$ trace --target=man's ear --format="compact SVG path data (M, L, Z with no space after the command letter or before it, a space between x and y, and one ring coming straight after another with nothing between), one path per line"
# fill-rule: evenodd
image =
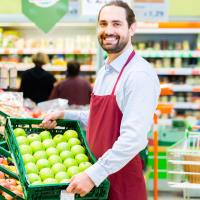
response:
M129 29L130 31L131 36L133 36L136 30L136 23L132 23Z

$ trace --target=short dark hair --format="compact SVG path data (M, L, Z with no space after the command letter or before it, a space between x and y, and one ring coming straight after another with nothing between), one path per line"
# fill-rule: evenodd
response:
M67 69L66 73L67 71L66 76L69 77L74 77L78 75L79 75L80 71L80 63L76 61L69 61L67 64Z
M136 22L134 11L131 9L127 3L120 0L114 0L112 1L111 1L103 6L100 10L98 16L98 21L99 21L101 10L102 12L102 9L108 6L115 6L124 8L126 13L126 18L128 25L129 29L131 25Z

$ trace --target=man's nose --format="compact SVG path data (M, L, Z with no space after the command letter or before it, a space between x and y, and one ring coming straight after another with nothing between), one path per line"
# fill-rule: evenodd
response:
M109 35L114 33L114 29L112 25L110 24L109 23L105 29L105 34L108 34Z

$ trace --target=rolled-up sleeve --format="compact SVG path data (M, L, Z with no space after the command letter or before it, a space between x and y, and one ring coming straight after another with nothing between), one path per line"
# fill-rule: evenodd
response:
M105 152L102 157L96 163L85 171L97 186L108 176L118 171L122 168L142 150L146 147L148 141L147 138L147 134L151 126L153 121L153 117L157 104L160 90L159 83L157 79L153 79L146 73L141 71L136 73L131 77L126 80L121 92L116 94L117 98L117 102L121 110L123 115L120 128L120 135L117 140L113 145L112 148Z
M87 110L88 111L74 110L66 110L64 113L64 119L75 120L76 120L80 121L84 128L86 129L88 124L89 111Z

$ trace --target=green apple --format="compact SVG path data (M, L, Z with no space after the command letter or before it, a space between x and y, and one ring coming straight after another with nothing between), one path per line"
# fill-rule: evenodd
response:
M47 139L42 142L44 143L42 143L46 150L47 149L51 147L56 147L56 143L51 139Z
M80 154L83 153L84 154L85 153L85 149L80 145L74 145L73 147L72 145L71 151L73 154L74 155Z
M35 163L27 163L25 166L25 167L27 174L35 173L36 175L38 173L38 169Z
M57 144L56 148L59 152L59 153L65 150L70 150L70 148L67 142L61 142Z
M80 140L77 138L70 138L68 141L69 146L72 147L72 146L81 144Z
M35 141L40 141L41 143L41 139L39 135L35 133L33 134L31 134L27 136L27 140L28 138L29 143L31 143Z
M23 155L26 154L32 154L32 150L30 146L28 145L22 144L24 145L21 145L19 146L21 154Z
M57 155L51 155L48 159L51 165L54 165L56 163L62 163L62 159Z
M63 142L65 142L66 141L63 135L59 134L58 134L56 135L55 135L53 139L56 144Z
M66 151L62 151L60 154L60 157L63 161L67 158L74 158L73 153L72 155L71 151L65 150Z
M80 171L79 172L79 167L77 166L72 166L68 168L67 172L70 177L70 178L79 173Z
M51 168L55 175L56 174L59 172L64 171L65 173L66 169L66 168L63 164L59 163L55 163L52 167L53 168Z
M26 136L19 136L16 138L17 140L18 145L27 144L28 146L29 142Z
M78 138L78 133L74 130L69 130L65 131L63 135L67 141L71 138Z
M45 131L40 132L39 136L40 136L42 141L43 141L47 139L52 139L51 133L49 131L45 130Z
M61 171L57 173L56 172L55 179L58 181L56 182L60 182L64 180L62 179L69 179L70 178L68 174L66 173L68 172Z
M59 155L59 154L58 150L54 147L49 147L51 148L46 149L46 154L47 152L48 157L52 155Z
M47 153L45 152L47 151L41 150L38 151L34 153L34 158L37 160L39 160L43 158L47 159L48 157Z
M26 136L26 133L24 129L22 128L16 128L13 130L16 137L21 136Z
M46 184L54 184L59 182L55 179L53 178L52 178L48 178L44 180L43 183Z
M37 161L36 164L37 168L40 170L43 168L50 168L51 164L50 163L47 159L41 159Z
M24 154L23 157L24 164L31 163L31 162L34 163L36 162L36 160L33 155L29 154Z
M78 166L78 164L75 159L71 158L67 158L66 160L65 158L64 164L66 168L68 168L72 166Z
M85 156L87 155L80 153L82 154L77 154L75 157L75 159L77 162L79 164L83 162L87 162L89 160L88 157L89 156Z
M32 150L33 154L34 153L38 151L44 150L43 144L39 141L35 141L31 143L30 146Z
M81 164L80 162L79 169L81 172L84 171L91 166L93 165L89 162L82 162Z
M70 179L64 179L59 182L61 183L69 183L70 181ZM68 176L69 176L69 175L68 174Z
M37 174L33 173L29 174L28 173L28 178L30 183L33 183L37 181L41 181L41 179Z
M49 168L44 168L40 170L39 174L42 180L45 180L49 178L54 178L54 174L52 170Z
M44 184L40 181L36 181L30 184L34 185L40 185Z

